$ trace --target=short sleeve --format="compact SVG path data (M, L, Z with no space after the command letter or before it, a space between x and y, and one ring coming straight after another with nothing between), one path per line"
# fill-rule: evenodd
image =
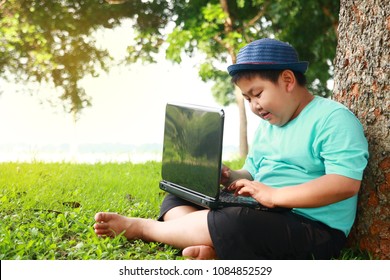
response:
M317 154L318 154L323 158L325 169L325 174L336 174L345 176L357 180L361 180L363 176L363 172L367 164L368 158L368 146L361 123L359 121L347 108L341 108L332 112L325 120L316 140L317 142L314 146L318 148Z
M259 156L258 153L254 147L256 142L259 141L259 133L261 129L261 128L260 124L254 135L253 141L251 149L250 148L244 164L243 169L247 170L247 171L251 174L252 178L255 178L259 168L258 164L255 159Z
M245 161L243 168L243 169L247 170L251 175L254 179L257 172L257 170L254 163L253 158L249 153Z

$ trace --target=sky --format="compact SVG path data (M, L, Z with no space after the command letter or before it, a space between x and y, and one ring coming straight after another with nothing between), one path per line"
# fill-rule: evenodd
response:
M167 102L186 103L217 107L221 107L213 98L211 92L212 83L203 83L198 76L197 63L195 59L185 58L182 64L174 64L162 58L155 64L143 65L139 63L129 66L112 68L108 74L102 74L96 78L86 78L82 82L87 94L92 97L92 106L84 109L78 121L74 124L72 116L64 111L61 106L53 107L45 100L53 93L42 87L39 95L32 95L17 91L20 85L12 85L1 81L0 86L0 147L0 161L17 160L27 160L33 156L39 158L40 146L70 144L74 154L80 144L118 143L136 145L149 144L157 144L162 145L163 135L165 106ZM107 46L112 54L118 58L125 54L126 47L132 38L127 37L129 26L124 26L114 31L107 31L99 34L99 42ZM225 108L224 146L238 146L238 110L236 104ZM247 106L249 134L253 133L256 126L257 119L252 117ZM18 144L23 144L23 148L14 148ZM13 148L6 150L11 144ZM29 147L27 152L25 146Z

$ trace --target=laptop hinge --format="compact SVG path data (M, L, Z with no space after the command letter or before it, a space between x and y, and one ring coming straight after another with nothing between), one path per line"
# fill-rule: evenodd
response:
M180 190L182 192L198 196L198 197L203 198L210 201L216 201L217 199L213 197L207 196L203 194L192 190L188 188L185 188L177 184L164 180L163 179L160 183L160 189L161 187L164 191L164 184Z

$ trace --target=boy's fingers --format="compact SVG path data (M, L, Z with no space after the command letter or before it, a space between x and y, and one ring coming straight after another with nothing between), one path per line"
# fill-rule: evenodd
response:
M238 195L242 195L246 196L244 195L251 196L252 194L252 189L250 187L244 186L238 190Z
M239 180L235 180L237 181L233 181L228 187L228 190L232 191L237 189L238 186L240 186L236 184L240 181Z

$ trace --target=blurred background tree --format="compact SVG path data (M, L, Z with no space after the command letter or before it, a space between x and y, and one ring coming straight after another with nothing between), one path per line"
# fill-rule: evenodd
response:
M25 83L29 91L34 91L36 83L50 85L60 91L60 99L66 110L74 114L75 118L84 107L91 105L91 100L79 83L82 78L88 75L96 76L105 71L109 71L112 64L112 58L106 49L98 47L93 35L95 31L104 28L111 29L120 25L122 20L131 19L133 23L134 44L128 46L127 64L142 61L146 63L155 63L158 52L165 51L166 58L176 63L181 63L183 55L193 56L197 54L203 55L199 67L199 74L203 81L211 81L215 84L212 89L213 96L221 105L238 104L240 115L240 155L245 156L248 150L245 105L240 93L234 88L226 71L226 65L234 63L239 49L251 41L264 37L273 37L290 43L295 46L300 55L300 59L310 61L310 67L307 73L309 87L316 95L329 96L331 91L327 87L327 82L332 78L333 70L332 62L336 51L339 1L325 0L294 0L290 1L274 0L216 0L212 1L162 0L155 1L139 0L54 0L50 1L38 0L1 0L0 5L0 49L3 55L0 59L0 77L16 83Z
M46 1L42 0L2 0L0 4L0 48L2 55L0 59L0 75L3 79L17 83L23 83L27 86L29 91L39 94L39 92L34 92L34 85L44 83L51 85L61 91L60 98L66 110L77 115L84 107L91 105L90 98L79 84L80 80L87 75L97 76L101 73L110 69L112 58L106 49L99 48L93 35L95 31L104 28L111 29L120 25L123 19L136 17L137 13L156 15L147 19L139 17L135 24L142 30L152 30L151 26L156 26L156 30L165 26L169 19L162 14L163 6L145 4L140 1L127 4L127 9L109 4L104 1L88 0L67 1L59 0Z

